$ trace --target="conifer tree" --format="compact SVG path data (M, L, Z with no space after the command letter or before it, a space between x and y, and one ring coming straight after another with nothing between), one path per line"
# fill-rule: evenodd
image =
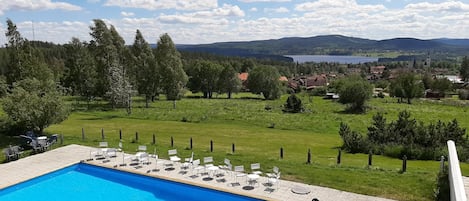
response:
M157 44L156 56L162 77L161 82L161 87L167 98L167 100L177 100L182 98L185 86L188 80L188 77L184 71L181 59L181 55L177 50L171 38L168 34L162 34Z
M149 45L144 38L141 32L137 30L133 46L131 48L132 56L133 74L135 78L135 82L138 93L145 96L146 106L148 109L150 100L154 99L155 96L157 96L159 87L160 77L158 70L158 66L153 53Z

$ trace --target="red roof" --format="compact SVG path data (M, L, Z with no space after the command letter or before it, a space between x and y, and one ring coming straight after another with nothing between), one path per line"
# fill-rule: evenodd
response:
M242 81L247 81L248 75L248 73L244 72L246 73L242 73L238 74L239 79Z

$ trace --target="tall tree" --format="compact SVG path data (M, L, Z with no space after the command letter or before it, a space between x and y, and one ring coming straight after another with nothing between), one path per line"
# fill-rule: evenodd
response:
M28 78L35 78L43 81L48 79L52 79L53 76L51 71L44 61L43 55L41 51L31 46L30 42L23 38L17 29L16 25L9 19L7 21L8 28L7 29L6 36L8 41L7 46L8 57L9 59L6 72L7 83L11 84L17 81Z
M8 54L8 58L7 67L4 72L7 77L7 82L10 84L17 80L19 80L21 76L21 70L22 64L20 56L22 56L22 49L24 45L25 41L18 30L16 25L9 19L7 19L7 30L5 33L7 40L6 49Z
M188 85L192 92L202 91L204 95L204 98L212 98L213 92L217 89L217 85L222 69L221 65L208 61L197 61L194 66L190 69L189 73L190 77Z
M177 100L182 98L183 94L184 88L188 80L188 78L183 68L180 54L177 50L170 36L166 32L166 34L161 35L159 40L157 44L156 55L157 60L161 75L163 75L161 81L161 87L166 96L168 100Z
M379 144L394 143L393 139L389 139L392 137L389 134L388 128L387 126L386 119L383 114L383 113L379 112L375 115L373 115L372 120L372 125L368 127L368 131L367 135L369 141L375 144Z
M453 85L451 81L446 78L437 78L432 82L431 87L432 90L440 92L443 95L448 91L452 90Z
M262 93L265 99L270 100L278 99L281 95L282 91L280 79L280 75L277 69L270 66L260 66L254 68L249 74L247 82L248 82L248 89L253 93L258 94Z
M423 93L423 83L418 78L416 74L412 72L403 72L398 75L398 77L391 84L390 89L391 87L391 96L395 96L401 98L406 98L408 104L411 104L411 100L414 98L421 97Z
M218 81L218 86L219 92L223 93L227 93L228 97L228 99L231 99L232 95L232 93L238 93L241 88L241 81L238 76L238 74L235 69L235 68L228 64L226 64L222 71L221 71L219 80Z
M135 77L136 84L139 94L144 94L146 102L146 107L149 108L149 101L154 99L154 98L158 93L159 84L160 80L160 76L158 72L158 66L154 55L149 45L144 38L141 32L137 30L134 42L131 48L132 55L133 61L133 73Z
M338 88L339 98L339 102L345 104L349 104L348 110L355 112L365 112L365 105L366 101L370 99L372 95L372 85L368 82L359 76L350 76L342 80L341 84Z
M8 116L18 127L29 130L35 130L40 133L51 124L59 123L67 118L69 111L61 96L60 92L57 90L57 86L53 80L47 80L41 81L35 78L29 78L16 82L13 86L12 92L3 100L3 109Z
M95 83L97 82L96 78L96 74L95 63L89 51L85 42L81 42L78 38L72 38L71 42L65 45L66 53L65 64L66 70L65 75L63 78L64 87L70 88L72 95L79 95L87 99L88 104L94 94Z
M125 42L121 36L118 33L114 26L109 29L103 20L95 19L94 22L94 26L90 27L92 39L90 43L90 48L95 56L95 59L98 78L96 84L96 93L108 98L112 107L127 107L130 114L131 92L131 85L127 77L126 70L124 66L128 60L128 51L125 46Z
M109 88L106 94L110 102L112 107L123 107L127 108L127 111L130 115L132 88L132 86L129 80L127 70L124 65L130 63L128 57L129 59L130 54L129 50L126 48L124 39L121 37L113 25L111 25L110 29L110 33L114 48L115 52L110 52L111 56L111 60L108 67L108 72Z
M464 57L462 63L461 62L460 75L462 80L466 82L469 82L469 59L466 55L466 57Z
M104 21L99 19L93 19L94 26L90 26L90 34L92 38L89 45L92 54L96 63L96 67L97 77L96 87L95 91L98 96L104 97L106 93L109 89L109 78L108 80L109 67L112 63L118 61L117 54L113 41L111 33Z

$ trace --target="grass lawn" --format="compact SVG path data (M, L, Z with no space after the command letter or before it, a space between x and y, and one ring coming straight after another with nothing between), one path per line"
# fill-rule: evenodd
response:
M439 167L439 161L408 161L407 173L399 173L402 164L401 160L380 156L373 156L373 167L367 167L368 156L364 154L348 154L343 152L341 166L336 165L337 149L342 143L338 133L340 121L348 123L353 129L365 133L373 115L380 111L384 113L389 121L396 119L399 111L406 109L418 120L429 122L439 120L447 121L457 118L464 129L469 127L467 107L460 104L418 101L411 105L395 103L394 99L373 99L370 103L370 111L366 114L343 114L344 105L317 97L300 96L308 112L300 114L285 114L280 110L288 96L283 96L281 100L269 101L259 100L257 96L248 94L238 94L235 99L229 100L222 98L209 100L205 99L187 98L176 102L176 110L171 101L155 101L150 108L144 108L144 102L139 99L134 101L132 115L127 115L125 110L114 110L106 111L99 109L88 111L84 110L82 105L77 105L75 101L70 101L76 110L62 124L50 126L45 132L52 133L64 133L64 144L79 144L97 146L101 138L101 129L104 129L106 141L116 148L119 140L119 130L122 129L125 151L135 152L139 144L146 144L151 152L155 149L161 158L167 158L167 151L170 147L170 137L174 138L174 145L181 157L190 157L189 138L193 138L193 149L196 158L211 156L221 164L224 158L229 158L235 166L242 164L248 167L250 163L260 162L264 172L269 172L273 166L279 166L283 179L291 180L353 192L390 198L400 200L432 200L436 177ZM461 167L464 175L469 175L469 165L463 163ZM311 148L312 164L306 164L307 152ZM209 148L210 140L213 140L214 152L210 153ZM284 150L284 158L280 160L279 153L281 146ZM80 139L82 127L85 131L85 140ZM156 134L156 145L152 144L152 134ZM231 153L232 142L236 145L235 154ZM135 132L139 133L139 140L135 141Z

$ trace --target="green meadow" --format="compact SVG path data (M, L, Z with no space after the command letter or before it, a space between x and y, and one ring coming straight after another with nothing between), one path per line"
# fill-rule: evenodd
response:
M197 158L211 156L221 164L224 158L230 159L233 165L245 165L249 171L249 163L260 162L263 172L270 172L273 166L278 166L284 179L364 194L402 200L432 200L439 166L439 161L407 161L407 172L401 173L402 160L377 155L373 155L373 165L368 168L368 154L350 154L342 152L342 165L336 165L337 150L342 143L338 133L339 122L346 122L355 130L365 134L373 115L382 111L389 121L396 119L399 111L408 110L415 119L428 123L442 120L446 122L456 118L462 128L469 128L469 118L468 107L456 100L438 101L416 100L412 105L396 103L395 98L373 99L368 103L369 109L366 114L348 114L343 112L345 106L336 102L306 95L299 95L302 99L306 112L299 114L286 114L282 112L282 106L286 100L286 95L279 100L266 101L255 95L240 93L231 100L222 95L214 99L199 99L194 94L176 102L175 107L172 101L159 100L152 103L150 108L146 108L143 100L136 98L133 103L132 114L128 115L124 109L111 110L102 102L93 102L92 110L86 110L86 104L70 97L68 101L74 110L67 120L57 125L53 125L46 129L47 134L60 133L64 135L64 144L80 144L96 147L101 140L101 129L104 130L105 140L112 146L117 147L119 140L119 130L122 131L125 152L135 152L138 145L147 145L150 152L155 152L162 158L167 158L167 150L171 148L171 136L180 157L189 157L192 150ZM463 174L469 176L469 165L463 162L461 166ZM306 164L308 148L311 150L312 164ZM190 137L193 141L193 150L189 149ZM280 158L280 148L284 149L284 158ZM210 141L213 141L213 152L210 152ZM232 144L235 144L235 152L232 154ZM156 144L152 143L154 134L156 138ZM82 140L82 128L86 139ZM138 140L135 138L138 131Z

